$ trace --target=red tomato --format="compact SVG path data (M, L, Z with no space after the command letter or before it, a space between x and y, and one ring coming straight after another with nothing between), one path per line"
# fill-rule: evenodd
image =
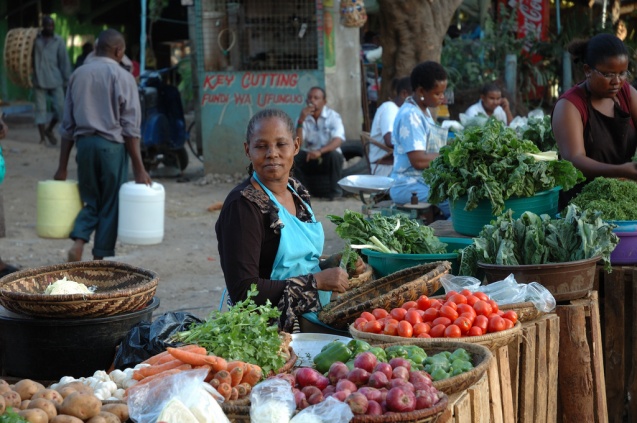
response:
M468 319L471 325L473 325L474 322L476 317L475 312L473 313L461 313L459 317L464 317Z
M483 331L480 327L476 326L472 326L469 331L468 334L468 336L479 336L483 335Z
M421 333L415 337L419 338L431 338L431 335L427 333Z
M471 306L473 306L478 300L479 302L479 298L473 295L469 295L468 297L467 295L467 304Z
M499 310L498 304L493 300L490 299L486 301L492 306L493 313L497 313Z
M430 307L431 303L430 299L425 295L421 295L417 300L417 307L421 310L425 311L426 310Z
M446 328L444 325L440 324L439 325L433 326L430 331L429 334L432 338L436 338L443 337Z
M403 308L395 308L390 311L390 316L399 321L403 320L407 312L407 310Z
M483 334L487 332L488 321L489 321L487 317L482 315L478 315L475 319L473 326L476 326L482 329Z
M427 333L429 332L431 328L429 324L420 322L414 325L413 326L413 336L416 337L422 333Z
M455 310L457 310L457 304L454 302L450 300L448 300L442 305L444 306L448 306L454 309Z
M398 335L398 323L386 323L383 332L385 335L396 336Z
M508 310L510 311L506 311L502 316L502 317L510 320L515 324L518 320L518 316L516 312L512 310Z
M387 310L379 308L377 308L372 311L372 315L378 320L386 317L390 314L389 313Z
M506 329L506 324L503 318L497 315L494 315L489 318L487 329L487 332L490 333L498 332L503 330Z
M487 301L489 300L489 298L485 293L481 292L476 292L472 294L480 300Z
M387 321L385 320L387 319L382 319L378 320L375 321L380 324L381 330L381 331L383 330L385 326Z
M466 297L470 296L471 294L472 296L472 292L471 291L467 289L464 289L460 291L460 294Z
M432 321L432 327L438 325L442 324L443 325L446 327L450 325L452 322L452 320L446 317L439 317Z
M447 292L445 296L445 300L449 300L450 297L454 295L458 294L458 292L453 290L452 290L448 292Z
M458 338L462 337L461 330L457 325L453 324L448 326L445 330L444 336L448 338Z
M405 302L401 307L405 309L405 310L409 310L409 309L417 307L417 302L415 301L407 301L409 302Z
M489 317L492 313L492 307L489 303L485 301L479 300L473 306L475 310L477 315L483 315Z
M499 310L493 314L496 314L502 317L504 314L505 313L501 310Z
M467 298L465 295L459 294L457 294L450 297L449 300L457 304L467 304Z
M356 319L354 323L354 327L358 329L358 330L362 330L362 326L369 321L361 317L360 317Z
M414 310L420 315L420 317L424 320L425 311L421 310L417 308L415 309L411 309Z
M413 335L413 329L412 325L408 322L404 320L398 323L398 335L402 337L411 338Z
M430 308L434 308L438 310L442 307L443 303L437 299L432 299L431 298L430 303L431 301Z
M503 318L503 319L505 323L505 329L510 329L514 327L514 323L510 320L506 318Z
M428 308L430 309L425 310L424 314L423 321L428 322L430 322L434 320L439 317L439 312L437 309L433 308Z
M363 325L363 332L372 333L377 333L375 334L381 333L382 330L381 323L377 321L369 321Z
M411 309L409 310L408 310L405 316L404 320L409 322L412 326L416 325L417 323L421 323L423 322L423 318L419 314L417 309Z
M474 315L475 318L476 313L474 308L471 306L467 304L458 304L458 306L457 310L459 314L468 313L470 313Z
M387 316L389 317L385 318L386 323L384 324L392 324L392 323L396 325L397 326L399 322L399 321L395 319L390 316Z
M373 314L366 311L364 312L362 312L360 317L361 317L367 320L368 321L373 321L377 320L375 316Z
M470 320L466 317L461 316L456 319L453 323L454 325L458 326L462 334L465 335L467 334L472 326L472 324Z
M441 307L440 312L440 316L442 317L446 317L453 321L457 318L458 318L458 312L454 309L447 305L445 305Z

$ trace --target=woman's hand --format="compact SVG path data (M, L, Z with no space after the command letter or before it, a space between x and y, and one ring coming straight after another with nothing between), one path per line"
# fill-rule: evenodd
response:
M345 292L349 287L349 281L347 272L339 267L334 267L326 269L314 274L314 276L317 282L317 287L319 290L330 291L341 293Z
M362 258L359 256L357 260L355 265L355 269L353 275L356 276L362 274L366 269L366 265Z

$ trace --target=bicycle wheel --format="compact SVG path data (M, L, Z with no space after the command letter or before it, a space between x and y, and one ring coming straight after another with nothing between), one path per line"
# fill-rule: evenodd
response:
M194 156L201 162L203 162L203 155L198 153L196 146L197 145L196 140L196 131L194 131L196 123L194 120L188 127L187 132L187 142L190 149Z

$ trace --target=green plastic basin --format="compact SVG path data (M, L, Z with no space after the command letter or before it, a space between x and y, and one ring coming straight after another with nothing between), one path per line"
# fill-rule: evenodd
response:
M368 260L368 264L373 268L376 277L383 277L404 269L427 263L446 260L452 263L451 274L457 274L459 266L459 255L456 251L464 248L472 244L473 240L469 238L439 237L440 241L447 244L447 253L441 254L389 254L367 249L362 249L362 254L366 256Z
M467 197L462 197L451 205L451 214L452 224L455 231L460 234L470 236L478 236L483 227L496 218L491 212L492 206L490 201L485 199L479 202L478 207L470 211L464 211L467 201ZM504 210L513 209L513 219L518 219L525 211L530 211L538 215L547 214L553 217L558 213L558 205L560 186L553 189L541 192L531 197L513 197L505 201Z

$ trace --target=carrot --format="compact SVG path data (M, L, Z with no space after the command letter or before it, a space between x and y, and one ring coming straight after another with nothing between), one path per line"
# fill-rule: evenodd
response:
M142 379L162 372L168 370L178 367L184 363L179 360L173 359L174 360L161 364L152 365L148 367L144 367L137 370L133 373L133 378L138 381Z
M214 377L208 382L213 388L218 389L220 384L220 383L218 379L214 379Z
M231 390L231 394L229 400L237 400L238 398L238 390L234 387L232 387Z
M142 362L142 364L151 364L151 365L164 363L167 358L169 362L173 358L168 351L164 351L160 353L153 356ZM207 354L207 352L204 348L194 344L185 345L174 348L181 350L195 352L201 354Z
M231 393L232 388L229 384L225 383L221 383L217 389L218 392L223 396L225 400L229 400Z
M210 361L206 359L208 356L200 354L190 351L186 351L170 347L168 347L167 350L173 357L187 364L194 366L200 366L209 364L212 365Z
M262 371L260 367L256 365L250 364L249 363L250 369L249 373L245 373L241 381L241 383L247 383L251 385L252 386L256 385L260 380L262 377Z
M213 378L214 374L210 365L204 365L202 366L197 366L193 368L196 369L204 369L208 371L208 373L204 379L204 382L208 382Z
M152 365L157 364L158 361L164 357L169 356L172 360L172 356L166 351L163 352L150 357L141 363L142 364L148 364Z
M227 363L227 369L230 373L235 367L241 367L244 373L245 372L248 370L245 362L237 360L235 360Z
M237 387L238 390L242 388L245 389L245 393L244 396L246 396L250 394L251 393L252 385L251 385L247 383L240 383Z
M236 389L238 393L238 397L241 398L245 397L248 393L246 386L248 384L240 384L233 388Z
M207 356L211 359L215 358L214 359L214 364L210 363L212 366L212 370L216 372L224 370L227 370L227 362L224 358L216 356Z
M243 367L234 367L233 369L229 371L229 374L231 378L231 386L233 387L237 386L241 382L243 375Z
M141 386L154 381L159 381L166 377L171 375L176 374L182 371L191 369L191 365L182 365L173 369L167 370L161 373L156 374L143 379L131 387L125 390L125 397L128 397L130 390L136 387Z
M220 383L226 383L230 385L232 388L232 380L230 374L227 370L223 370L216 373L215 372L214 379L220 380Z

